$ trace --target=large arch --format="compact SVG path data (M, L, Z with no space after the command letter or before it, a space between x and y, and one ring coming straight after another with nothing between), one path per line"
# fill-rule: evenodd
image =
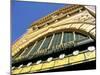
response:
M15 46L15 50L14 48L15 52L14 51L12 55L16 54L19 50L20 52L20 48L21 49L31 42L34 41L39 38L48 34L53 33L51 32L56 32L62 30L74 30L78 32L82 32L80 33L85 34L92 36L91 37L95 39L95 34L96 30L95 32L96 29L95 24L91 23L83 22L71 22L73 23L69 23L53 26L55 25L51 25L43 28L37 31L35 31L35 32L25 36L20 42L22 43L18 46L17 45L17 49Z

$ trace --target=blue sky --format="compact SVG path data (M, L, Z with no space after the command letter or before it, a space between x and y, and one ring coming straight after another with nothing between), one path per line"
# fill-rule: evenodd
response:
M12 37L11 35L12 39L11 42L13 42L17 39L23 34L25 33L27 29L33 22L46 15L47 15L52 12L56 10L65 6L65 4L61 4L51 3L46 3L32 2L17 1L15 1L13 0L11 6L11 27Z

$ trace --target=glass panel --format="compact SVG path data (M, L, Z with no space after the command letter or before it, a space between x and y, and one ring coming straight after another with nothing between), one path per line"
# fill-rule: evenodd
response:
M76 41L80 39L79 34L75 34L75 39Z
M68 36L67 32L64 32L63 43L67 42L68 40Z
M28 52L29 52L32 47L31 45L29 48L25 48L25 50L22 54L21 56L26 56Z
M68 39L68 41L73 41L74 40L74 36L73 33L67 33L69 34Z
M64 31L63 43L73 41L74 40L74 36L73 33L65 32Z
M87 38L86 37L82 35L79 35L80 40L83 39Z
M35 52L34 51L38 50L38 49L40 46L43 40L43 39L39 41L38 41L34 48L32 50L29 55L31 55Z
M59 45L61 41L61 38L62 34L61 33L57 33L57 35L56 33L52 42L51 47L57 45Z
M52 36L48 36L50 37L47 37L43 44L41 48L42 49L48 48L48 46L51 40Z
M81 39L89 38L85 36L77 33L75 35L76 41L83 40Z

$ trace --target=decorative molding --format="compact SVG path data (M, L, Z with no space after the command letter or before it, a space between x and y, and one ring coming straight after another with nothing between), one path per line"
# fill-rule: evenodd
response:
M16 48L16 49L19 49L18 52L21 48L25 47L27 44L29 44L30 42L35 41L37 39L48 34L55 32L55 31L59 31L59 30L68 30L68 29L77 30L78 32L83 31L89 33L91 35L95 37L95 31L92 30L91 32L89 32L93 28L95 29L95 25L91 25L91 24L83 24L83 23L77 23L75 24L75 23L72 23L72 24L65 24L65 25L60 25L60 26L57 26L55 27L54 26L53 27L51 26L50 28L47 28L47 30L44 29L43 31L41 31L40 32L38 31L38 33L36 33L37 35L32 35L30 37L28 36L29 40L27 39L28 41L26 43L25 42ZM81 26L82 25L82 27L79 28L79 26ZM70 28L69 28L69 25L71 25ZM15 53L18 53L15 51ZM42 34L40 35L40 34ZM72 25L73 24L73 25ZM45 33L44 33L45 32ZM39 35L38 34L39 34Z
M30 28L28 30L26 33L27 34L24 34L22 38L21 38L12 45L12 56L14 56L18 51L19 53L20 49L24 48L28 44L33 41L34 41L43 36L54 32L57 31L63 30L67 30L71 29L72 30L83 31L93 36L94 38L95 36L95 23L90 21L91 20L95 21L94 20L96 19L92 16L91 16L87 10L83 10L85 11L81 11L79 14L79 11L76 15L68 17L69 18L64 18L64 19L60 21L58 20L59 21L53 24L49 25L48 25L40 29L38 29L34 31ZM57 11L56 11L53 13L49 15L42 19L44 23L48 21L44 19L46 18L46 19L50 17L50 15L55 15L60 14L61 16L66 12L68 12L69 10L70 13L76 10L77 9L81 8L82 9L85 7L78 5L72 5L74 6L66 7L65 7ZM36 22L32 24L40 23L39 22L39 21ZM90 30L92 29L94 28L94 30ZM84 19L83 22L82 19ZM78 17L80 18L76 18L77 17ZM63 14L61 14L62 12ZM80 21L79 19L80 19L81 19Z
M64 57L63 59L55 58L51 61L50 62L46 61L43 62L39 64L34 64L33 62L33 64L29 66L25 66L22 68L12 70L12 74L17 74L28 73L26 72L31 73L32 73L44 71L48 70L55 69L63 67L67 66L65 67L75 65L77 64L86 62L96 60L96 54L95 56L96 51L94 50L95 51L90 51L86 50L84 51L79 52L79 54L77 55L73 55L71 54Z

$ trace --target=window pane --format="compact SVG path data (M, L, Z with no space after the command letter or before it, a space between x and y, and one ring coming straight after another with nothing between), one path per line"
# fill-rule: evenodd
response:
M57 33L56 35L55 33L54 39L53 39L51 47L57 45L59 45L61 41L61 36L62 34L61 33Z
M21 56L26 56L28 52L29 52L32 47L31 45L29 48L25 48L25 52L24 50Z
M39 41L38 41L34 48L32 50L29 55L31 55L35 52L34 51L38 50L38 49L40 46L43 40L43 39Z
M81 39L89 38L85 36L77 33L75 35L76 41L83 40Z
M52 35L48 37L47 37L43 44L41 48L42 49L48 48L48 46L51 40L52 36Z
M74 40L74 36L73 33L68 33L69 36L68 37L69 40L67 41L73 41Z
M73 41L74 39L73 33L65 32L64 31L63 43Z

